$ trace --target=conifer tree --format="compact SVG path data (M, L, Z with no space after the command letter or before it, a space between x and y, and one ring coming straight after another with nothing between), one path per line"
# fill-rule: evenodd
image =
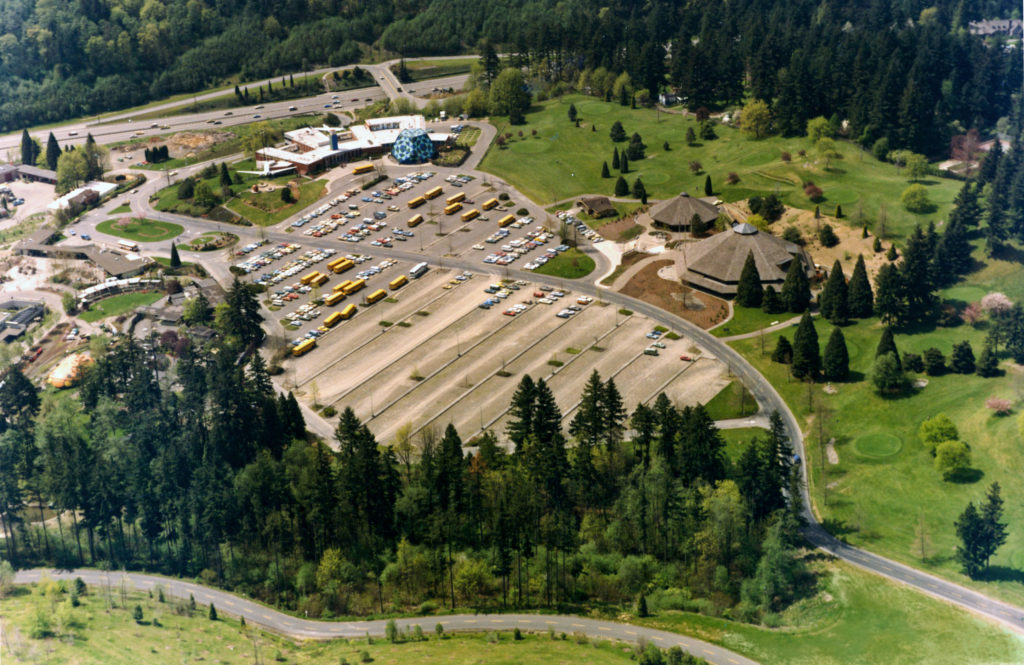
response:
M629 193L629 188L627 183L625 179L620 175L615 183L614 194L617 197L626 197Z
M47 168L56 172L57 162L61 154L61 150L57 141L52 131L51 131L48 136L46 148L46 160Z
M620 167L620 159L617 147L613 147L613 155L612 159L611 164L612 169L618 170Z
M833 328L824 353L823 364L823 371L826 379L832 381L846 381L849 377L849 355L842 330L838 326Z
M876 287L874 299L874 306L875 312L886 326L890 326L901 322L904 317L904 304L902 292L902 285L897 268L889 263L884 263L876 276Z
M967 339L953 345L950 367L953 372L961 374L974 374L976 369L975 357L970 343Z
M610 178L610 174L607 161L602 163L601 178Z
M644 185L641 180L639 175L634 182L632 189L632 193L633 197L639 199L644 203L646 203L647 193Z
M781 300L785 304L787 311L794 313L801 313L808 309L811 299L810 286L802 260L798 257L794 257L791 263L781 290Z
M848 316L848 294L847 285L840 261L836 259L828 279L820 297L820 314L836 326L846 323Z
M712 182L710 174L708 174L705 179L704 188L705 196L709 197L713 195L713 189Z
M181 262L176 245L172 242L171 248L170 259L170 267L177 268L181 266Z
M976 364L976 373L980 376L988 378L999 375L999 371L998 367L999 361L997 356L993 349L991 344L986 343L980 355Z
M784 364L788 364L792 362L793 356L793 347L787 338L783 335L781 335L778 340L774 351L771 358L773 362Z
M623 152L620 157L620 172L624 174L629 173L629 169L628 158L625 152Z
M793 360L791 370L792 375L799 379L807 377L813 379L817 376L821 368L821 358L818 337L812 318L809 311L805 311L801 319L794 337L793 350Z
M738 305L745 307L759 307L762 302L763 291L760 277L752 251L749 251L741 272L737 288L736 301Z
M850 316L857 318L866 318L872 316L874 308L874 301L873 294L867 274L863 255L859 255L852 274L847 286L847 303Z
M771 314L777 314L785 311L785 307L775 289L772 285L766 285L763 291L761 307L763 312Z
M935 255L934 249L930 246L934 243L917 225L907 241L902 260L899 266L899 276L902 284L907 313L912 320L920 320L933 311L936 301L932 260Z
M883 329L882 335L876 348L875 358L890 353L895 357L897 367L902 371L902 366L899 352L895 343L891 327L887 326Z

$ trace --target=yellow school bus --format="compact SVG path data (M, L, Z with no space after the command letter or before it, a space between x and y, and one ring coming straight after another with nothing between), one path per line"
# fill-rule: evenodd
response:
M326 327L331 328L342 320L341 312L335 312L331 314L324 320L323 325Z
M459 211L463 207L461 203L456 202L449 205L444 208L444 214L449 215L453 214Z
M408 226L411 228L416 226L423 222L423 216L418 214L408 219Z
M354 304L349 304L339 312L341 314L341 318L346 320L352 317L356 313L357 309Z
M433 188L429 190L424 194L424 198L429 200L436 198L441 195L443 191L442 187L438 186Z
M320 275L319 271L314 271L305 275L300 278L300 282L304 285L308 285Z
M366 286L366 282L362 278L357 280L353 281L342 291L347 295L351 295L356 292L357 292Z
M325 300L325 304L328 306L333 306L337 304L342 301L346 297L343 291L337 290L328 295Z
M483 203L482 206L483 210L489 210L498 206L499 201L495 198L491 198Z
M343 258L339 260L331 263L328 266L334 273L339 274L352 268L356 265L352 260Z
M319 287L326 283L329 279L327 275L320 273L319 272L315 278L310 282L310 286L315 286Z
M316 340L313 338L308 338L297 345L292 349L293 356L301 356L313 349L316 345Z
M420 196L413 199L408 202L408 207L411 209L418 207L426 203L426 197Z
M509 214L499 220L498 225L502 228L506 227L511 224L515 221L515 215Z
M371 164L367 164L358 166L353 169L353 175L358 175L370 172L374 170L375 166Z
M352 281L350 280L346 280L334 286L333 289L334 292L343 292L345 288L351 285Z
M403 286L408 283L408 277L405 275L401 275L388 283L391 290L395 290Z
M446 199L446 204L450 206L455 203L463 201L467 198L464 192L459 192Z
M383 299L387 296L387 291L383 289L378 289L367 296L366 299L368 304L372 304L377 302Z
M479 216L480 212L476 209L472 209L460 215L463 222L467 222Z

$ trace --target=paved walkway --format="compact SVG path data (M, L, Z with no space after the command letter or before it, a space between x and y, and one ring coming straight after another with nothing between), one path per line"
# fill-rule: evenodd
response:
M37 582L45 575L53 579L71 580L80 576L87 585L119 587L122 583L133 590L148 591L160 585L168 596L183 599L193 596L198 603L205 605L213 603L219 613L245 617L246 622L295 639L320 640L384 635L387 621L316 621L290 616L258 603L221 590L171 578L135 573L108 572L88 569L66 571L34 569L16 572L15 584L28 584ZM446 632L512 631L516 628L531 632L584 633L589 637L635 643L641 638L664 649L676 646L715 665L758 665L755 661L708 642L675 633L622 623L564 615L526 614L477 614L473 615L446 615L395 619L399 631L419 624L428 635L439 622Z

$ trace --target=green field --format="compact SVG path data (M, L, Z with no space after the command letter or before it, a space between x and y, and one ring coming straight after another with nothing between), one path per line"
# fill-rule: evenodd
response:
M835 384L836 395L825 394L822 383L811 388L789 377L788 367L769 362L780 332L764 335L765 355L761 355L761 339L755 338L732 343L779 391L805 426L807 461L812 472L811 488L816 510L833 533L857 545L1017 603L1024 602L1020 581L1024 572L1024 488L1019 481L1024 467L1015 415L1021 404L1019 372L1011 362L1004 377L987 379L974 375L947 375L927 378L928 385L901 398L885 399L874 393L869 377L882 327L875 318L844 327L854 382ZM1001 483L1010 537L991 562L993 566L985 583L967 580L952 556L957 541L952 524L969 501L979 502L993 480ZM933 467L933 457L916 436L921 422L943 411L957 424L961 439L971 445L971 470L962 482L943 482ZM953 343L968 339L978 356L988 331L964 325L954 328L933 328L914 335L895 335L899 351L919 353L934 345L949 358ZM1010 286L1015 299L1021 294L1020 269L991 259L987 268L947 294L975 301L989 289L978 285L977 278L992 279L994 285ZM823 464L823 452L818 442L817 416L808 407L809 393L817 406L824 405L825 439L835 437L839 464ZM997 417L983 404L992 396L1011 399L1016 413L1008 417ZM832 327L828 322L815 320L823 350ZM792 341L794 328L782 332ZM1005 277L1017 274L1016 282Z
M811 566L818 576L820 594L797 602L780 615L784 628L769 629L678 611L660 612L650 619L636 622L689 634L739 652L766 665L984 665L1018 663L1024 659L1024 638L951 606L843 563L817 563Z
M112 296L92 304L89 310L78 315L77 318L90 323L106 318L126 313L139 307L149 305L161 299L164 294L148 292L149 293L129 293Z
M840 203L847 223L856 225L859 213L872 224L878 219L880 208L885 207L889 234L899 236L911 230L914 224L945 219L950 204L960 186L960 182L930 178L925 182L937 211L923 215L908 213L899 204L900 193L910 184L905 175L897 175L895 166L881 163L852 143L837 141L842 158L831 163L829 170L815 160L809 139L773 137L759 141L750 140L736 130L717 124L718 139L687 147L684 138L688 127L697 128L693 117L658 113L649 109L632 109L581 95L572 95L534 105L526 115L527 124L513 127L496 120L499 130L513 134L505 149L492 144L480 168L503 178L542 205L586 193L612 195L617 172L609 179L600 178L602 161L611 163L613 146L621 151L628 143L613 144L608 133L614 121L621 121L628 136L638 132L647 146L645 159L630 163L630 173L625 176L630 185L639 175L652 199L671 197L682 191L703 195L705 176L710 173L716 194L728 202L777 191L786 205L812 210L816 205L803 194L802 183L812 181L824 190L821 211L830 215ZM582 126L575 128L566 115L571 102L577 107ZM741 178L736 185L725 185L725 178L732 171ZM695 175L689 169L690 161L699 161L705 170ZM792 162L783 162L779 156L785 151L792 154ZM807 157L799 157L799 150L807 150ZM666 152L662 146L667 140L671 149Z
M534 272L542 274L570 279L578 279L588 275L596 268L594 260L579 250L571 248L537 268Z
M282 202L279 191L254 193L244 189L236 192L236 197L227 202L226 207L254 223L261 226L269 226L280 222L310 205L323 195L325 180L305 181L300 186L300 195L291 205ZM279 178L265 181L277 184L284 184L297 178L296 176L283 176Z
M744 417L756 413L758 409L756 401L741 381L736 380L730 383L704 405L709 415L713 420L724 420Z
M768 314L757 308L751 308L739 306L733 300L733 317L709 332L717 337L727 337L756 331L767 327L776 322L782 322L794 317L795 315L788 313Z
M723 429L719 431L726 443L726 455L731 462L736 463L746 448L752 441L756 437L768 434L766 429L755 427L747 428Z
M120 219L111 219L99 223L96 228L100 232L138 242L155 242L167 240L177 237L184 231L183 227L175 223L146 219L131 218L127 225L120 226Z
M406 61L406 67L411 83L437 78L469 73L472 65L480 60L476 57L453 59L427 59L416 61Z
M116 214L129 213L131 210L129 204L126 203L121 205L110 211L110 214Z
M5 636L0 653L15 662L30 662L37 665L164 665L168 663L205 662L223 665L248 665L254 662L317 665L360 662L364 650L377 665L476 665L482 662L495 665L515 665L519 663L591 663L595 665L629 665L631 648L605 641L584 644L536 635L525 635L522 641L514 641L510 633L501 633L494 644L483 635L456 635L438 639L433 629L438 619L424 616L422 627L426 641L391 644L378 637L368 646L366 638L300 643L248 627L243 629L236 619L224 616L212 622L201 605L192 617L175 611L176 600L163 603L144 594L129 591L123 604L119 588L108 594L99 589L89 589L78 608L70 608L66 593L43 594L43 586L19 589L17 595L4 600L3 625ZM37 609L50 616L52 636L41 639L29 638ZM131 617L136 603L142 607L143 621L139 625Z

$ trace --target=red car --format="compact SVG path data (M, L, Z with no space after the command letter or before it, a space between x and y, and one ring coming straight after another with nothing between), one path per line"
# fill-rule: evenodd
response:
M686 355L681 355L680 358L680 360L685 361L692 361L692 359L690 356Z

